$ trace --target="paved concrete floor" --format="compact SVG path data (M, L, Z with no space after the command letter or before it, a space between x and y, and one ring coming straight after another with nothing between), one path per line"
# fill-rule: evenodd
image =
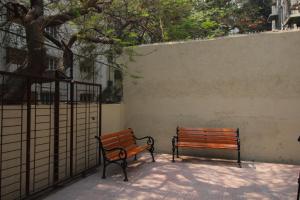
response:
M108 168L107 179L101 179L101 173L96 173L58 191L45 198L45 200L105 200L124 199L149 200L153 199L176 200L185 199L190 200L229 200L238 199L277 200L296 199L297 185L297 180L300 166L278 164L243 162L243 168L238 168L236 163L231 161L217 160L210 160L183 156L174 163L170 163L171 155L164 154L156 155L156 162L152 163L148 155L144 154L139 160L130 162L128 172L129 182L123 182L123 175L118 167L112 167Z

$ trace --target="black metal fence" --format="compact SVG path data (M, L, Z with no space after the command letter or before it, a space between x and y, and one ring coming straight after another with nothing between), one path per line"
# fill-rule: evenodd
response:
M35 195L59 185L78 176L96 167L100 164L100 156L94 136L101 134L101 85L67 80L50 79L38 77L19 75L7 72L0 72L0 167L0 200L23 199ZM5 95L11 89L11 85L7 85L8 82L13 83L23 83L21 85L25 91L23 99L8 99Z

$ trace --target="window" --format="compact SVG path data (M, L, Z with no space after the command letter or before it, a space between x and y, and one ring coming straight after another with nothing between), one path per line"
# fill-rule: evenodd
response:
M56 70L57 68L58 63L58 59L54 57L50 57L50 55L47 59L48 70Z
M47 27L45 30L48 34L55 38L58 38L58 27Z

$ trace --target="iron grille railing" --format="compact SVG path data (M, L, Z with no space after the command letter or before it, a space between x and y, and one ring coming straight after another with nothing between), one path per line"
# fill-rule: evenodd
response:
M94 136L101 134L101 85L67 80L50 79L46 78L20 75L7 72L0 72L0 149L0 199L4 200L19 199L27 198L54 187L87 172L100 164L100 156ZM7 99L5 93L9 91L10 87L7 83L22 82L25 92L25 99ZM88 98L82 98L83 94L87 94Z

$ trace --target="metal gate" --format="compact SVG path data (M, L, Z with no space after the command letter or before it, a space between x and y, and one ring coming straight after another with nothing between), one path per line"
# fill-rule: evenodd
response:
M48 190L66 182L96 167L100 164L100 155L98 151L98 145L94 137L101 133L101 85L67 80L51 79L39 77L27 76L6 72L0 72L0 149L0 200L23 199L35 195L43 191ZM13 79L13 83L18 83L24 87L25 99L6 99L5 94L9 89L10 85L4 84Z

